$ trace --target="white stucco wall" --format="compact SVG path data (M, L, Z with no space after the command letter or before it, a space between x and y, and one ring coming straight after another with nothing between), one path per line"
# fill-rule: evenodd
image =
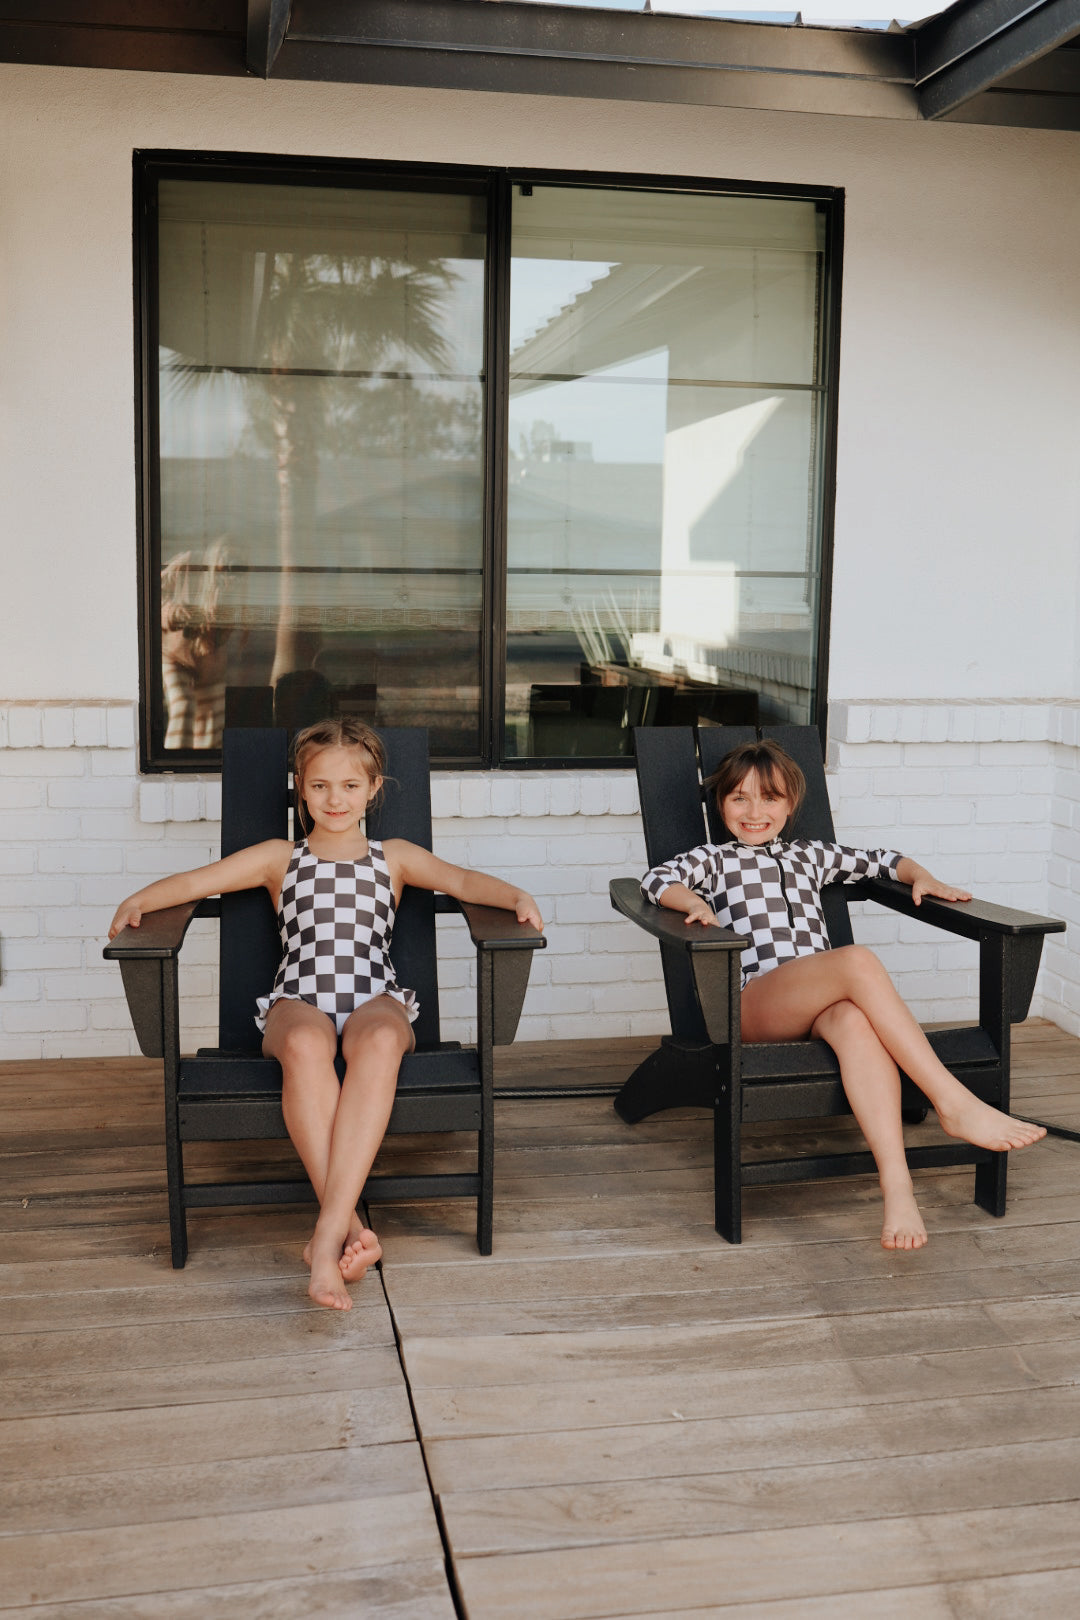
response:
M0 478L4 573L0 602L0 702L13 704L0 796L8 848L0 868L0 1056L129 1049L125 1020L100 1011L100 932L112 901L190 847L195 860L213 848L216 830L178 779L174 822L142 809L129 732L137 685L130 164L133 148L212 149L690 175L844 186L847 198L830 694L839 703L905 714L913 736L854 731L834 760L839 829L852 836L908 790L878 772L932 769L912 748L940 749L938 777L915 777L928 822L907 806L911 854L958 858L929 827L968 828L981 893L1065 915L1073 902L1077 737L1059 717L1080 694L1080 389L1080 330L1074 271L1080 260L1080 135L687 108L0 66ZM634 823L619 788L604 797L577 777L575 809L494 807L498 777L484 777L444 806L438 829L448 855L484 840L491 870L513 869L510 820L573 817L548 833L542 868L568 862L576 890L552 895L552 950L527 1004L524 1035L581 1034L663 1027L657 967L604 910L607 876L635 859ZM988 720L985 745L1030 742L1029 777L988 810L970 770L996 763L938 725L935 705L971 703L1001 717L1018 705L1043 717L1012 739L1007 719ZM1080 968L1070 942L1056 943L1037 1007L1080 1031ZM936 956L927 979L908 988L927 1017L969 994L970 971ZM877 921L868 931L906 973L894 931ZM213 965L197 961L196 995L208 1003ZM47 971L73 975L49 991Z

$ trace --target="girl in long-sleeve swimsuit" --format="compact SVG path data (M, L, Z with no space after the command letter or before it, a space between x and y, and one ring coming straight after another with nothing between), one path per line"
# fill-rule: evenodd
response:
M860 945L830 948L819 896L822 885L884 874L910 885L916 906L926 895L961 903L971 898L967 892L939 881L918 863L893 851L861 851L810 839L785 840L782 833L801 802L806 786L799 766L775 743L763 740L731 751L707 782L731 841L719 845L704 844L651 870L642 881L643 892L656 904L685 914L687 924L725 926L750 938L742 957L741 1028L745 1042L790 1041L813 1035L826 1041L836 1053L847 1098L875 1159L885 1206L881 1243L888 1249L918 1249L928 1241L904 1153L899 1069L903 1069L927 1096L947 1134L996 1151L1025 1147L1045 1135L1045 1129L1014 1118L982 1102L944 1068L874 954Z
M398 986L388 954L396 906L406 885L443 892L464 901L512 910L520 921L543 927L536 903L526 892L492 876L449 865L424 848L401 839L369 841L361 825L366 809L381 791L386 759L376 732L348 717L310 726L296 738L294 772L298 817L306 835L295 844L278 838L241 850L212 865L154 882L122 903L109 930L111 939L125 926L138 926L143 913L231 891L265 886L278 913L284 953L272 991L253 1008L266 1055L279 1059L283 1076L282 1105L286 1126L315 1190L321 1208L313 1235L303 1254L311 1270L309 1293L318 1304L339 1309L351 1307L345 1283L358 1281L382 1253L376 1234L359 1221L356 1205L389 1120L401 1059L415 1045L411 1025L419 1011L414 992ZM346 1064L340 1087L334 1065L339 1043Z

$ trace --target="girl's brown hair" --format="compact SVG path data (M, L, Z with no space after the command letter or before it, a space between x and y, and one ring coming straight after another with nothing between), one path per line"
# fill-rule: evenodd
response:
M303 780L307 764L314 754L326 748L339 747L362 755L366 774L373 780L386 777L386 755L384 745L375 731L362 720L347 716L316 722L297 733L293 746L293 767L296 813L305 835L308 831L303 794ZM381 793L381 786L371 802L376 803Z
M730 751L703 784L703 795L715 795L715 802L722 818L723 800L738 787L750 772L754 772L760 785L765 791L788 799L791 804L790 821L794 821L806 792L806 778L795 760L778 744L768 738L744 744Z

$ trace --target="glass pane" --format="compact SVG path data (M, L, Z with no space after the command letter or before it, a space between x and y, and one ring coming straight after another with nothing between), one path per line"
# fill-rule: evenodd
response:
M330 713L357 713L382 725L428 724L435 755L474 756L480 751L484 218L483 200L467 195L171 180L159 185L160 333L161 603L165 749L218 748L229 694L230 720L298 725Z
M818 462L822 400L818 364L824 221L813 202L537 187L515 196L511 287L508 584L507 753L512 757L610 757L630 752L629 728L637 724L747 723L810 719L818 606L819 544Z

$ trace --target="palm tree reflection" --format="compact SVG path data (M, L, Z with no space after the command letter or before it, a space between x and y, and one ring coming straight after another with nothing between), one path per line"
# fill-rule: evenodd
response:
M189 416L206 409L207 389L222 376L239 380L245 424L241 449L275 468L276 618L270 684L311 667L322 639L298 595L299 571L326 560L317 530L320 462L378 456L401 461L403 490L423 462L480 458L481 386L478 374L447 379L455 358L449 332L458 273L446 258L412 256L408 262L374 254L279 251L244 255L246 282L241 303L253 312L242 360L199 359L174 351L162 356L163 406ZM162 570L162 660L168 723L166 747L215 746L220 742L226 627L221 621L220 569L245 572L245 564L229 564L221 546L212 544L198 561L189 551L171 559ZM351 565L370 563L370 544L362 531L345 538ZM233 532L240 551L259 547L256 533L242 534L243 513ZM401 585L408 592L408 562L400 545L394 560L401 563ZM190 589L190 572L200 567L206 579L202 593ZM208 690L192 704L183 682L196 689L221 687L221 698ZM197 710L200 720L173 720L177 702L185 715ZM324 593L337 588L330 572L322 582ZM356 504L364 512L365 490Z

